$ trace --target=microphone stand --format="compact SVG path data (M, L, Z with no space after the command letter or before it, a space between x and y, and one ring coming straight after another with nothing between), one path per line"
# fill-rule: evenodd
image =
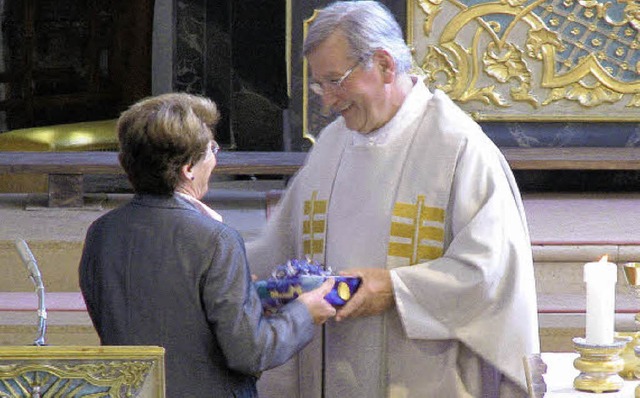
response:
M38 336L34 341L34 345L39 346L45 345L46 322L47 314L45 304L45 290L40 271L33 255L26 242L19 238L15 243L16 248L29 274L29 276L35 286L35 290L38 298Z

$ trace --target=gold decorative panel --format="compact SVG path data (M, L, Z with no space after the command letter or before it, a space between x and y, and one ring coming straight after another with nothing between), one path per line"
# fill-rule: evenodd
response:
M147 397L160 398L165 397L164 349L160 347L142 346L99 346L93 347L71 346L5 346L0 348L0 397L36 397L43 398L66 397L89 397L94 398Z
M425 81L429 86L441 89L478 120L503 121L640 121L640 0L407 0L407 40L414 52L414 59L425 75Z
M305 255L312 259L317 254L322 254L324 251L324 240L326 232L326 226L327 200L319 200L317 197L318 192L313 190L311 200L305 200L304 205L303 236L303 245Z
M407 259L411 265L441 257L443 252L445 210L441 208L427 206L425 195L418 195L415 203L409 203L397 202L393 208L388 255L394 257L401 257Z

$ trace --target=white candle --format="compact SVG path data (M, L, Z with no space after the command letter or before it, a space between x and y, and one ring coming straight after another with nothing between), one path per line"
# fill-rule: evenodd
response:
M617 280L617 268L615 264L607 261L607 256L605 256L598 262L594 262L586 263L584 267L584 281L586 284L586 344L605 345L613 343L614 339L615 307L615 287Z

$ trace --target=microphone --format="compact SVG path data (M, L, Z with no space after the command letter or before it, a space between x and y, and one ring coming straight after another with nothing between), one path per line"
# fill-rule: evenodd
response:
M37 265L35 258L32 253L27 244L24 240L20 239L15 241L16 248L28 272L30 277L35 284L40 277L41 279L41 274Z
M25 241L21 239L17 239L15 242L15 246L29 274L29 276L35 286L38 299L38 316L39 320L38 325L38 336L34 341L34 345L41 346L45 345L46 320L47 314L45 304L45 292L41 274L34 256Z

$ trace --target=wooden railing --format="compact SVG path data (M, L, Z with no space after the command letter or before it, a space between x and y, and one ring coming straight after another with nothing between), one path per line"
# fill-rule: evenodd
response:
M505 147L501 149L512 169L517 170L640 170L640 147L568 147L538 148Z
M105 174L113 175L124 174L116 152L0 152L0 174L13 174L20 173L43 174L48 175L48 207L83 207L83 176ZM307 154L303 152L220 152L217 156L217 165L213 173L231 175L292 175L301 167Z
M83 175L106 174L124 174L115 152L0 152L0 174L31 173L48 175L48 206L53 207L78 207L83 205ZM590 148L582 147L560 148L520 148L510 147L501 149L513 170L640 170L640 148ZM241 175L292 175L302 166L307 154L303 152L222 152L217 155L218 162L214 174Z

